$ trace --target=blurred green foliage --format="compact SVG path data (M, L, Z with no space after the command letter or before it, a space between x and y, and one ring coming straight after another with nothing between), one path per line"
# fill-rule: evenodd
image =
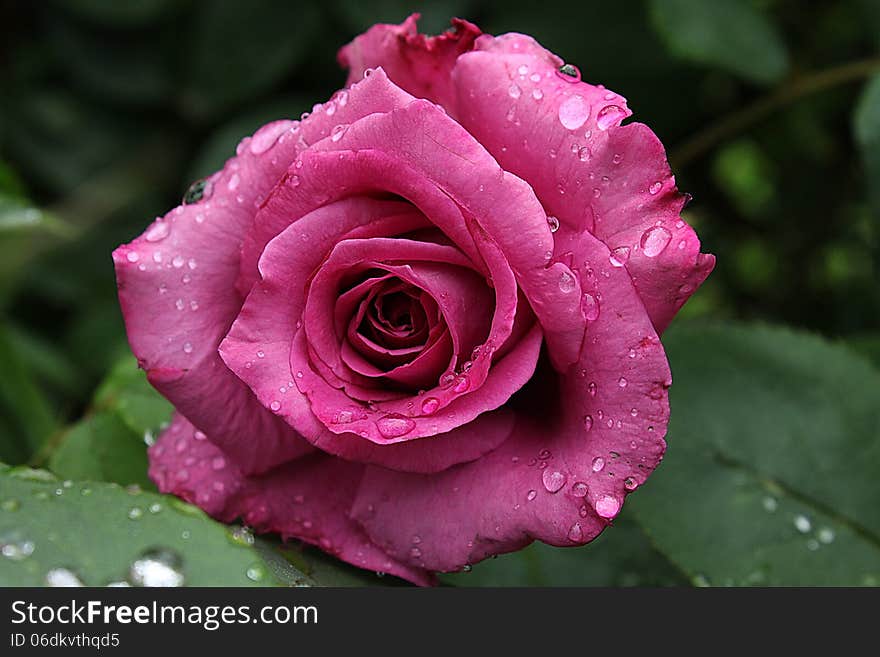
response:
M48 465L65 477L145 484L143 438L167 409L144 388L129 358L112 368L126 348L109 253L178 201L189 182L220 167L240 139L270 119L297 116L341 87L345 77L334 59L338 48L375 22L400 22L411 10L423 12L422 30L439 33L456 14L492 33L523 31L580 68L587 82L603 84L626 96L637 119L650 125L666 145L680 188L695 197L685 213L719 264L707 283L682 311L682 317L767 321L850 342L853 350L878 363L880 324L880 1L840 0L814 4L787 0L645 0L641 2L441 0L434 2L328 0L321 2L194 0L50 0L38 3L0 0L0 365L0 461ZM674 537L638 535L628 551L596 544L596 562L571 583L637 584L627 573L647 569L640 582L674 583L708 573L683 567ZM551 548L536 547L524 552L526 563L501 560L473 573L476 582L561 583L570 571ZM717 580L746 581L748 572L718 572ZM654 551L655 542L679 566L677 570ZM120 441L112 448L99 437L109 432ZM684 459L678 468L699 467Z

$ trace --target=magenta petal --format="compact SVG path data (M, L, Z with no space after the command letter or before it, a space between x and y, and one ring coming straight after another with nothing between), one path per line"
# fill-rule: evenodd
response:
M336 557L362 568L390 573L420 585L432 585L436 580L431 573L390 558L381 548L370 541L359 525L348 518L364 466L317 453L256 476L246 476L180 414L175 414L173 421L150 450L150 475L162 492L175 494L199 506L219 520L227 523L239 518L259 532L277 532L284 538L296 538L314 545Z
M256 200L267 194L295 156L298 148L290 136L297 122L281 121L270 124L242 142L239 155L209 179L202 202L180 206L154 222L136 241L118 248L113 255L122 310L131 347L154 386L201 428L247 472L261 471L312 450L295 432L262 408L243 384L226 367L217 355L217 346L241 306L242 299L234 289L239 267L238 244L251 226ZM252 436L260 436L260 448L255 450ZM217 404L205 404L206 399L216 400Z
M460 57L453 74L460 100L457 118L506 168L528 181L549 213L561 223L554 251L557 257L567 252L566 235L588 229L618 254L617 261L628 268L657 331L662 331L689 296L698 288L714 266L714 257L699 254L699 242L693 230L679 218L684 199L676 190L662 145L652 131L642 124L619 125L630 113L622 96L556 73L561 61L527 36L513 34L495 38L484 36L477 41L476 50Z
M593 539L618 514L626 494L639 486L662 458L668 414L667 386L672 382L662 346L625 270L608 266L609 249L586 233L578 247L580 261L596 272L593 291L603 299L598 315L589 325L580 361L570 369L559 386L558 399L531 405L533 415L521 415L511 437L496 450L477 460L434 475L406 474L369 466L352 510L355 518L362 523L370 537L396 558L415 566L444 571L456 570L494 554L515 550L536 539L559 546L579 545Z
M394 83L416 97L425 98L451 109L456 97L451 85L450 73L459 55L469 50L481 32L475 25L460 19L452 19L452 29L440 35L430 37L418 33L417 24L419 14L412 14L401 25L377 24L339 50L338 57L340 64L349 70L347 85L360 81L368 69L382 67Z

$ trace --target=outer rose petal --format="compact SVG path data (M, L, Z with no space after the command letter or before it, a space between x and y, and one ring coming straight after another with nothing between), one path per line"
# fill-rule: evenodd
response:
M396 558L415 566L449 572L494 554L518 549L536 539L559 546L582 544L594 538L619 511L625 495L644 481L662 457L668 413L667 388L671 382L664 351L625 270L608 265L608 248L586 233L578 249L583 255L577 266L590 289L603 300L598 316L589 325L580 363L570 368L559 385L542 404L521 416L511 438L496 450L478 460L429 477L369 467L352 511L374 542Z
M179 206L154 223L142 236L113 252L119 295L129 341L152 384L232 458L245 473L258 472L310 451L311 447L284 423L261 406L248 389L219 359L217 346L238 313L250 284L237 283L240 267L240 245L251 231L256 204L264 199L297 155L313 142L327 137L337 123L353 121L374 111L386 111L412 98L379 74L336 95L302 122L279 121L266 125L251 138L245 138L223 170L212 176L203 202Z
M246 471L255 472L310 451L311 447L286 425L260 406L247 388L221 362L215 350L243 302L234 287L239 265L238 244L252 223L255 200L266 195L298 152L295 139L287 138L295 122L281 121L264 126L256 135L258 142L274 137L277 143L265 152L254 153L245 139L239 156L229 161L223 171L211 177L204 201L178 207L154 223L142 236L113 252L120 300L130 344L153 385L211 436L213 440ZM254 440L258 435L260 443L256 450Z
M714 266L714 256L699 254L700 243L694 231L679 218L684 199L677 191L661 143L650 129L642 124L618 125L630 113L622 96L557 74L559 59L525 36L512 34L497 38L484 35L477 40L476 50L460 57L452 74L459 97L457 118L506 168L529 181L547 210L561 221L555 254L566 253L566 236L587 229L605 242L627 268L657 330L662 331L691 294L698 288Z
M367 68L383 67L391 79L414 96L428 99L448 107L454 102L455 94L451 87L450 73L458 55L470 49L474 41L482 32L475 25L460 19L452 19L453 29L437 36L429 37L418 33L416 23L420 15L412 14L400 25L379 24L374 26L339 51L338 58L341 65L349 70L348 85L360 80Z
M525 35L480 36L466 50L462 41L458 59L451 66L448 53L435 57L437 69L451 76L453 91L433 95L426 92L418 73L424 66L425 52L415 64L409 48L390 46L398 42L389 35L409 34L412 40L416 21L411 17L400 26L378 26L339 51L342 65L352 65L351 52L358 52L358 70L382 64L393 81L411 93L439 102L492 153L502 166L530 183L546 210L563 224L554 251L558 260L567 253L559 244L570 231L591 230L611 248L626 247L626 266L657 330L662 332L689 296L697 289L714 267L714 256L699 253L700 244L693 230L679 219L683 198L678 194L660 142L646 126L637 123L620 128L620 122L631 114L624 98L607 90L555 74L562 60Z
M359 525L348 517L365 466L317 453L279 467L259 476L246 476L215 446L205 439L199 440L195 436L202 436L181 414L175 414L172 423L150 450L150 474L162 492L175 494L201 507L211 515L226 523L240 518L260 532L277 532L285 538L296 537L361 568L390 573L421 585L434 584L434 575L419 568L413 568L390 557L370 541Z

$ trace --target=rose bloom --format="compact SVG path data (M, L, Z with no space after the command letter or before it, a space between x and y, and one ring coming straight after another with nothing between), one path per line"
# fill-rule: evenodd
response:
M413 15L401 25L377 25L340 50L339 60L349 71L347 86L300 120L276 120L244 140L222 170L192 186L182 204L154 222L140 237L114 251L119 295L131 346L150 381L177 408L173 420L150 451L150 474L162 491L181 496L222 521L240 519L257 530L300 539L355 565L431 585L437 571L455 571L493 555L520 549L536 539L558 546L579 546L594 539L619 514L625 496L643 483L664 455L671 376L659 335L715 264L680 214L686 198L677 191L660 141L643 123L621 124L630 114L623 96L582 81L580 72L521 33L492 37L462 19L438 37L420 35Z

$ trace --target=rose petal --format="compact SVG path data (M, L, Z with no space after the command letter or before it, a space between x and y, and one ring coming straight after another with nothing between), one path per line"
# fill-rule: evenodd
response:
M350 510L364 466L317 453L284 465L260 475L246 476L210 441L197 439L201 434L179 414L175 414L172 423L150 449L150 475L163 492L177 495L199 506L219 520L229 523L239 518L259 532L277 532L284 538L296 538L319 547L343 560L365 569L390 573L420 585L429 585L435 582L434 576L425 570L411 567L391 558L368 539L357 523L349 519Z
M662 457L668 414L667 388L671 381L664 351L625 270L608 265L609 250L587 233L579 246L578 268L595 271L595 292L603 299L600 313L589 325L579 363L573 366L558 385L552 385L556 375L550 371L523 390L518 419L512 437L497 449L478 460L431 476L401 473L369 466L362 483L352 512L374 542L396 558L415 566L444 571L456 570L494 554L519 549L535 539L563 547L592 541L619 511L626 494L643 482Z
M382 66L391 79L414 96L428 99L446 106L454 102L455 94L451 87L450 72L459 54L470 49L481 32L475 25L460 19L452 19L453 29L436 36L429 37L418 33L417 22L420 14L412 14L400 25L379 24L374 26L340 50L338 56L340 64L349 70L347 85L362 79L366 70Z
M554 251L557 257L567 252L566 237L588 229L620 255L617 259L629 272L658 332L663 330L686 300L714 268L714 256L700 254L697 234L679 218L684 198L677 192L661 142L644 124L619 125L630 113L622 96L556 73L561 61L527 36L513 34L495 38L484 36L477 40L474 51L460 57L452 74L459 98L457 118L507 169L529 181L545 208L561 222Z

